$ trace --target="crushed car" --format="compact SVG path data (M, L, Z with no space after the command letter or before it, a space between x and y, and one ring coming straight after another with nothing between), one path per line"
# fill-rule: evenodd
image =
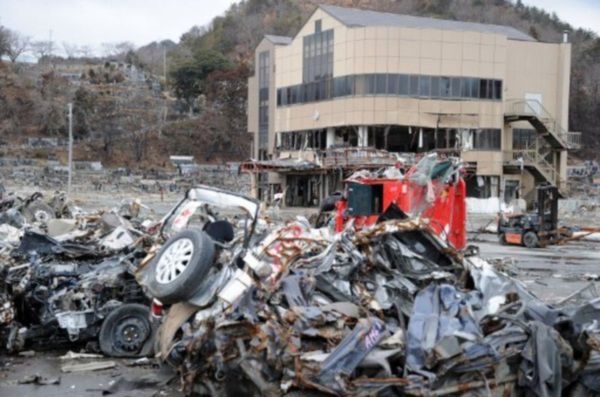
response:
M13 353L23 349L42 349L79 346L114 357L134 357L151 355L153 351L155 328L150 320L150 300L135 279L135 271L154 239L139 227L140 223L120 215L118 210L68 216L27 225L13 234L0 253L0 340L2 350ZM10 231L7 225L1 225Z
M184 391L189 394L278 396L283 395L400 395L423 396L460 395L497 395L582 396L600 392L598 328L600 301L595 300L567 307L552 307L540 301L519 282L498 271L478 257L457 250L433 228L427 217L413 218L394 210L370 226L357 229L349 221L341 233L329 227L314 228L303 217L284 224L270 225L258 217L259 203L253 199L202 186L189 190L180 204L165 218L162 247L156 247L137 270L137 280L166 309L157 332L157 351L162 360L179 370Z

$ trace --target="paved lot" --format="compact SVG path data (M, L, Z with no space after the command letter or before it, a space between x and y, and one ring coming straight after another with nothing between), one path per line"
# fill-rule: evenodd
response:
M128 360L110 359L94 359L62 361L58 358L63 352L53 352L51 353L37 353L32 357L0 357L0 396L39 397L95 397L103 395L103 390L108 388L122 377L131 380L143 378L153 379L157 378L157 368L151 365L141 366L130 366ZM141 387L144 385L138 385L134 390L117 392L109 395L123 397L127 396L138 397L162 396L169 397L180 397L184 395L177 391L177 380L174 385ZM114 361L118 365L114 368L105 370L65 373L61 373L61 366L68 364L74 364L94 362ZM50 385L20 384L28 378L37 374L46 379L54 379L59 378L59 383Z
M600 276L600 243L594 242L575 241L559 246L551 246L544 248L533 249L517 246L503 246L498 243L495 234L480 234L472 243L479 246L481 256L487 259L504 258L505 262L511 264L516 272L515 277L524 282L530 290L542 299L551 303L557 302L591 283L590 278Z

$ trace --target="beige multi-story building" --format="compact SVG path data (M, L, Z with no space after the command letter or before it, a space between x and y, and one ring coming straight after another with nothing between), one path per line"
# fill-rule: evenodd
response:
M279 191L286 191L287 205L312 205L340 187L343 180L355 167L384 165L395 160L384 151L404 154L434 151L461 157L466 164L468 195L483 198L497 196L506 201L516 198L529 198L538 183L550 183L565 191L567 151L577 145L580 134L568 131L569 84L571 49L566 34L562 43L543 43L511 27L409 16L324 5L317 8L295 37L265 36L255 51L255 75L248 80L248 130L254 137L252 160L244 169L253 172L255 193L262 198Z

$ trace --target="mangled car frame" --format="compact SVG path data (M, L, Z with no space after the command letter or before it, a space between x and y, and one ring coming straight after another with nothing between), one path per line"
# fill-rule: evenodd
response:
M157 349L162 359L179 370L185 392L218 395L402 395L425 396L456 395L495 395L582 396L600 392L600 344L598 327L600 300L567 307L550 307L539 300L518 282L497 271L480 258L457 251L433 230L426 218L386 215L372 226L358 231L350 224L339 234L328 228L313 229L303 218L280 225L271 225L258 217L259 203L252 199L206 187L192 188L181 203L167 216L162 232L167 241L140 265L137 278L150 294L168 308L158 331Z
M150 320L149 300L133 276L136 266L146 255L145 248L152 239L137 226L135 219L127 219L114 211L102 212L61 219L35 217L21 229L6 225L5 229L16 231L0 252L0 302L2 309L0 317L0 350L16 352L24 348L43 349L83 346L110 356L129 357L152 354L154 329Z

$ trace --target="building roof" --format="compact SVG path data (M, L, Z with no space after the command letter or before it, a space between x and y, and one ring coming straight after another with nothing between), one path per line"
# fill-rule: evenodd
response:
M350 27L383 26L388 26L412 28L424 28L448 30L470 31L484 33L489 33L505 35L509 39L525 41L536 41L534 38L514 28L509 26L457 21L397 14L328 5L319 5L320 8L344 24Z
M292 38L291 37L272 35L265 35L264 37L271 42L276 45L287 45L291 43L292 42Z

